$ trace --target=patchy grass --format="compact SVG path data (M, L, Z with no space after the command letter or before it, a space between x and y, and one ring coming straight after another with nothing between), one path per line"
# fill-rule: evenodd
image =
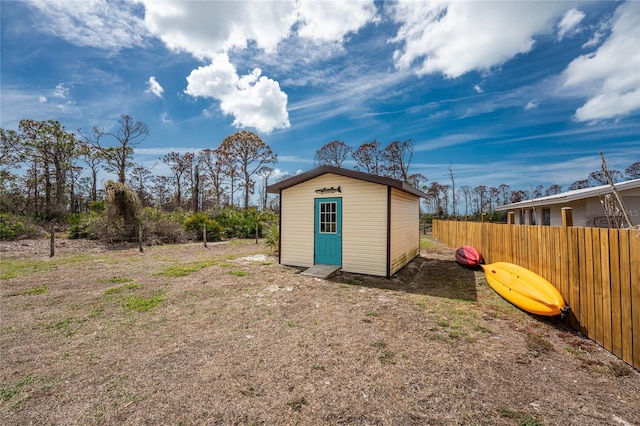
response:
M32 287L22 291L18 292L9 293L5 296L7 297L23 295L28 296L40 295L48 293L49 288L47 284L43 284L41 285L36 287Z
M107 295L120 294L124 292L126 290L131 290L129 291L135 290L140 288L140 284L135 282L129 282L129 283L119 287L111 288L105 290L105 294Z
M57 267L57 261L48 261L28 259L3 259L2 266L2 271L0 274L0 280L5 280L47 272Z
M198 262L192 262L190 263L173 265L166 268L158 274L167 277L184 277L199 271L204 268L216 265L216 261L202 261Z
M159 295L148 298L144 298L137 296L128 296L125 300L123 304L124 307L130 310L138 312L146 312L151 310L157 307L164 299L164 297Z
M237 270L231 270L233 271L228 271L228 274L231 275L241 277L247 276L251 274L251 273L247 271Z
M33 374L28 374L19 378L13 382L2 380L0 380L0 400L9 412L10 411L20 408L31 396L32 392L43 391L52 386L52 380L48 376L44 376Z
M420 241L420 249L428 250L431 249L437 249L441 247L438 243L434 241L431 237L423 234L421 234Z

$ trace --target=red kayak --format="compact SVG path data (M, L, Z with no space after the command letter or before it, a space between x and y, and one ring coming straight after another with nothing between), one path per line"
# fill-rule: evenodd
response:
M462 246L455 251L455 260L460 264L467 267L475 267L485 262L481 254L478 250L471 246Z

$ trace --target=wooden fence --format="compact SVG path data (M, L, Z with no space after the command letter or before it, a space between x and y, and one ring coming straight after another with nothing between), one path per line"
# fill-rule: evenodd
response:
M571 308L570 319L571 325L582 333L637 369L640 369L640 230L627 230L565 226L514 225L472 222L433 220L433 237L452 248L470 245L480 250L487 263L502 261L517 264L536 272L554 284Z

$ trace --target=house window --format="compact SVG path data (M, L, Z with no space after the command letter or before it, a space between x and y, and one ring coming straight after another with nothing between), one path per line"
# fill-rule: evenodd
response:
M319 233L337 233L337 202L322 202L318 204L320 208L319 227Z
M550 208L544 208L542 212L543 222L542 220L542 225L549 226L550 226L551 218Z

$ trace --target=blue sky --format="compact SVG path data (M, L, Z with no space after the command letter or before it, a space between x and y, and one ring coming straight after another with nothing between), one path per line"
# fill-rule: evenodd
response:
M415 148L411 172L424 174L431 182L449 183L448 168L453 168L457 185L510 185L512 189L529 189L538 185L560 184L564 188L600 168L599 151L605 152L609 168L621 170L640 160L640 2L537 2L507 1L429 2L307 1L159 2L147 0L131 2L89 1L1 1L1 81L0 128L15 129L20 118L57 119L69 130L112 127L123 112L147 123L151 133L136 152L136 160L159 174L170 174L158 158L170 151L184 152L217 147L223 138L243 128L256 132L279 155L278 172L291 174L313 168L316 149L337 138L355 148L375 138L383 144L412 138Z

